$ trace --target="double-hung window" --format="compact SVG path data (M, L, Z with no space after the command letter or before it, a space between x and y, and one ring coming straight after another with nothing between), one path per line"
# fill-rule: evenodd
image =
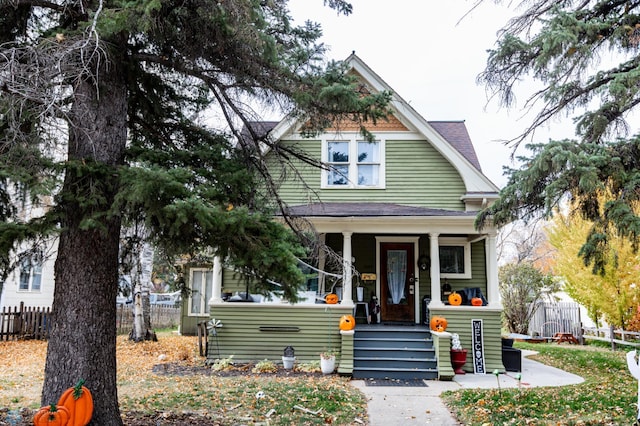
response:
M467 279L472 277L471 270L471 255L470 244L465 238L441 238L439 241L439 252L440 272L441 278L458 278Z
M20 271L19 284L19 291L30 291L39 292L41 289L42 263L29 257L25 257L21 262L19 270Z
M354 138L339 140L325 140L323 144L323 160L328 166L328 170L323 171L322 184L323 188L384 188L384 141L378 140L371 142Z
M212 295L213 281L213 272L211 269L199 268L194 268L190 270L190 289L191 291L189 299L189 315L205 315L209 313L209 301Z

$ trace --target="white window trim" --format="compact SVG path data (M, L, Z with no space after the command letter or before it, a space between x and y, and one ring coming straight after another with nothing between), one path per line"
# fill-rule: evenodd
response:
M206 279L204 283L205 291L201 298L201 313L192 313L193 299L192 294L189 295L188 300L187 312L187 316L194 317L198 317L209 316L209 313L207 311L209 307L209 300L205 300L206 298L206 284L207 286ZM202 272L205 278L207 272L213 272L212 268L191 268L189 271L189 289L193 292L193 278L194 272ZM213 281L212 283L212 292L213 290Z
M459 246L463 247L464 251L464 273L448 273L440 272L440 278L461 279L468 279L472 278L471 265L471 251L470 242L465 238L449 238L445 237L438 240L439 247L446 246Z
M27 282L28 288L21 288L21 284L22 266L20 266L16 269L17 273L17 292L22 293L42 293L42 285L43 287L42 278L42 272L43 266L40 262L40 273L38 274L40 277L40 287L34 290L33 287L34 279L36 275L34 271L35 271L37 264L34 260L30 260L29 271L28 284Z
M359 185L355 182L349 179L347 185L330 185L327 183L328 171L324 169L321 170L321 189L386 189L386 138L376 138L375 142L379 143L380 153L378 184L374 186L366 185ZM322 137L321 159L322 163L328 165L330 164L328 156L328 142L339 142L343 141L349 143L349 178L357 176L357 168L358 164L357 159L357 142L365 139L358 133L342 134L338 138L337 136L330 138Z

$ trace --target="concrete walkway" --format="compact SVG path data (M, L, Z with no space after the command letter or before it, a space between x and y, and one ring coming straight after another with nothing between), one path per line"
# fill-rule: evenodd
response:
M449 426L460 425L450 413L438 395L445 391L466 388L498 388L498 380L494 374L467 374L456 375L453 381L426 381L427 387L375 386L367 386L364 380L353 380L352 384L363 392L368 399L369 426L435 425L442 426ZM524 388L546 386L562 386L582 383L584 379L578 376L526 358L536 352L523 350L521 381L520 385ZM519 386L515 373L508 372L499 376L500 388L510 388Z

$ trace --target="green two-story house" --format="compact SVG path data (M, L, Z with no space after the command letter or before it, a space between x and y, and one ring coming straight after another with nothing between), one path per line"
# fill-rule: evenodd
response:
M346 123L315 138L303 138L298 131L301 124L291 120L256 124L280 144L294 145L331 166L323 169L300 164L298 168L308 188L295 178L283 181L279 193L288 206L290 215L307 219L324 243L340 256L340 268L331 267L321 258L307 269L310 275L302 301L296 304L254 296L252 301L233 301L233 295L245 290L245 282L232 271L224 269L219 258L210 265L191 265L186 276L192 293L183 307L182 333L195 333L196 324L214 318L223 324L210 338L208 357L212 359L233 356L235 360L254 361L269 359L279 362L285 347L293 346L298 363L318 359L320 352L332 348L338 352L338 372L359 377L419 377L448 379L453 376L449 354L451 333L457 333L469 356L464 368L468 372L504 370L501 359L501 304L499 299L496 248L496 230L490 226L479 231L473 226L477 212L497 199L498 189L483 173L463 121L427 121L394 91L355 54L346 59L353 72L371 92L392 91L392 116L370 128L376 141L365 141L356 127ZM429 317L442 316L449 322L445 332L429 332ZM339 318L350 313L358 321L354 331L339 331ZM461 306L449 305L447 297L452 290L464 295ZM339 303L327 304L323 298L330 293L338 295ZM482 306L471 306L469 299L478 295L484 302Z

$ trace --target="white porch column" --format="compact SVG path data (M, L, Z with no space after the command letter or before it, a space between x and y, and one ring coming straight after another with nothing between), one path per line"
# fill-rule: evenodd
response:
M487 291L488 307L502 308L499 291L497 258L496 239L496 231L492 230L488 234L485 240L486 266Z
M431 264L430 268L431 288L431 301L429 306L434 307L442 307L444 304L441 299L440 267L439 256L439 244L438 239L439 233L429 233L430 249L430 260Z
M222 264L221 260L219 256L215 256L213 262L212 291L212 295L209 304L219 303L223 302L222 297Z
M352 247L351 240L352 232L344 231L343 233L343 287L342 304L353 304L352 293L352 276L351 272L352 268Z

